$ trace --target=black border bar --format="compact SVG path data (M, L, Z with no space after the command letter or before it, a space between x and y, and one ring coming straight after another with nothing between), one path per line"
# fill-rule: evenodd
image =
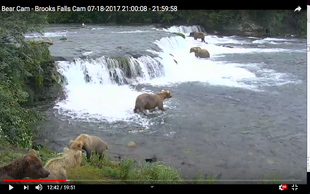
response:
M304 184L297 184L297 190L292 190L292 184L287 184L287 190L279 190L280 184L264 184L260 185L256 184L220 184L198 185L191 185L187 184L183 185L179 184L171 185L123 185L116 184L86 185L76 184L78 185L46 185L42 184L42 190L40 191L37 189L38 185L11 184L12 189L9 191L9 184L0 185L1 193L10 193L14 192L23 193L33 193L38 192L42 193L63 192L70 193L82 191L85 193L92 192L96 192L96 193L100 191L106 193L106 192L113 193L119 192L126 193L137 193L141 192L146 193L171 192L176 193L183 192L187 190L191 193L198 191L200 192L207 193L252 193L256 192L263 193L280 193L284 194L291 193L300 194L298 193L307 194L307 186Z
M252 1L244 0L242 1L197 1L193 2L187 1L162 1L154 1L150 2L148 1L141 1L137 2L131 1L123 1L122 3L114 1L99 1L95 2L81 1L74 1L73 4L69 2L65 4L62 2L57 3L57 1L41 1L36 3L32 1L19 1L18 3L15 1L4 1L0 3L0 7L2 12L2 6L11 7L21 6L26 7L34 8L35 6L46 7L69 6L67 7L77 6L81 7L94 6L147 6L150 8L153 6L177 6L179 10L292 10L292 13L299 5L303 10L307 10L307 1L303 0L283 1L277 0L272 1L268 0Z

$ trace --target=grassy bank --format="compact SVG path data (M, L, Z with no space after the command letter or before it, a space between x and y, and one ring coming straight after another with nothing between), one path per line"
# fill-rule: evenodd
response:
M181 177L179 171L161 162L148 163L143 161L137 162L130 158L125 158L120 161L115 160L106 155L104 159L100 160L95 154L88 163L84 155L81 166L75 168L75 169L68 171L68 177L72 184L181 184L185 183ZM14 146L0 138L0 166L4 166L13 160L14 158L22 156L27 151L25 149ZM36 150L38 155L44 164L50 159L56 157L63 155L61 154L52 152L45 147L42 147ZM210 177L205 179L197 175L192 183L197 183L212 184L216 182L214 178Z
M85 156L83 156L82 165L72 170L68 171L68 177L71 184L219 184L217 183L225 184L230 182L224 182L213 176L204 177L198 174L194 177L192 181L184 181L180 175L180 171L161 162L148 163L143 161L135 161L130 158L125 158L121 160L115 160L107 154L104 159L100 160L95 154L88 163ZM22 156L27 150L13 145L6 141L0 136L0 166L4 166L13 160L14 158ZM62 154L53 152L45 147L36 149L38 155L44 164L50 159L52 158L61 156ZM276 174L269 173L261 176L261 181L257 183L263 184L281 184L281 177ZM263 181L268 179L273 181Z

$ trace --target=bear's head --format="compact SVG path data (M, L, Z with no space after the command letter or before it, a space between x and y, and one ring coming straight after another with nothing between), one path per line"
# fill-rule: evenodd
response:
M190 49L190 53L194 52L195 53L202 48L198 47L193 47Z
M169 98L173 97L172 96L169 90L163 90L159 93L156 94L163 96L164 99Z
M194 37L196 33L197 32L191 32L189 35L189 37Z
M64 155L67 155L71 157L74 157L77 165L80 165L82 160L82 151L75 149L70 149L66 147L64 149Z
M69 145L71 149L80 150L83 148L83 142L78 140L72 141L74 140L70 140L70 141Z
M44 169L42 162L36 154L35 150L32 149L32 150L21 158L20 166L25 170L25 177L29 177L34 179L45 178L49 176L50 172Z

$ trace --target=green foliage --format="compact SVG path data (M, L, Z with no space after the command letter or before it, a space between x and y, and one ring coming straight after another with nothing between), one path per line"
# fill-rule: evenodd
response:
M197 174L198 175L194 176L193 181L192 180L191 184L215 184L216 182L216 178L212 176L202 177L201 175Z
M140 163L135 162L132 158L125 158L120 161L115 161L107 156L100 160L97 155L93 155L89 163L83 160L81 167L76 168L68 173L69 178L73 183L78 184L96 183L109 182L109 183L113 182L119 184L125 183L128 184L179 184L183 182L180 176L180 172L179 171L160 162L148 163L144 162ZM81 182L76 180L86 180Z
M35 76L35 77L37 85L42 86L43 86L43 76L42 75L39 75Z
M39 12L0 12L0 18L2 22L0 24L0 108L0 126L1 126L6 138L12 143L16 144L23 147L31 147L33 136L28 124L43 119L36 110L22 107L23 104L28 101L29 94L24 90L24 80L34 75L40 75L42 70L39 64L45 58L47 58L47 49L40 45L36 45L32 43L27 44L24 39L24 33L34 31L41 32L42 28L46 23L46 14ZM42 81L41 77L38 81Z
M290 28L288 26L297 31L298 35L306 35L306 11L302 11L297 14L292 11L286 10L179 10L175 12L155 12L151 11L141 12L66 12L48 12L48 21L52 23L79 23L83 22L90 23L109 23L124 24L138 23L143 24L162 23L160 24L200 25L208 31L217 30L227 30L236 29L236 27L244 22L251 21L265 29L270 29L273 31L277 31L281 34L290 33L285 31Z
M174 32L173 34L183 37L185 40L185 35L181 33Z
M307 33L307 12L308 11L304 10L295 15L295 17L297 21L296 28L297 26L297 31L298 35L306 35Z

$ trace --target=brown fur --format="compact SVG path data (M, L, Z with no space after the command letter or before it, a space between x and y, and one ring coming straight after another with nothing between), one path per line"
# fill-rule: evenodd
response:
M196 41L199 37L203 43L204 41L205 43L205 36L208 35L202 32L191 32L189 36L191 37L195 37L194 38Z
M63 156L55 158L50 159L45 165L45 168L49 170L50 174L46 179L51 180L55 180L68 179L67 172L68 169L72 169L76 167L81 165L82 159L82 152L79 150L75 150L67 148L64 148L64 152ZM57 181L42 181L41 185L42 184L59 184L59 182Z
M41 161L36 154L35 150L31 150L30 153L28 153L21 157L15 159L9 164L0 168L0 184L4 184L11 183L13 182L4 182L3 179L23 179L27 177L29 177L33 179L46 178L50 174L49 171L45 170ZM17 181L13 183L19 183L21 182Z
M197 57L202 58L208 58L210 57L210 53L205 49L201 49L200 47L193 47L190 49L190 53L194 52L196 57L199 58Z
M154 94L149 94L145 93L140 95L136 98L135 108L134 109L134 113L137 113L138 111L138 110L144 114L145 116L144 110L155 110L155 109L157 106L160 110L165 111L164 107L163 106L163 101L168 98L170 98L172 97L170 91L166 90L162 90L160 93Z
M99 154L99 158L102 158L102 156L108 148L108 147L107 143L100 138L96 136L92 136L85 134L80 134L74 141L72 140L71 139L69 145L71 149L84 150L86 151L86 155L88 160L90 159L91 154L93 151L97 154Z

